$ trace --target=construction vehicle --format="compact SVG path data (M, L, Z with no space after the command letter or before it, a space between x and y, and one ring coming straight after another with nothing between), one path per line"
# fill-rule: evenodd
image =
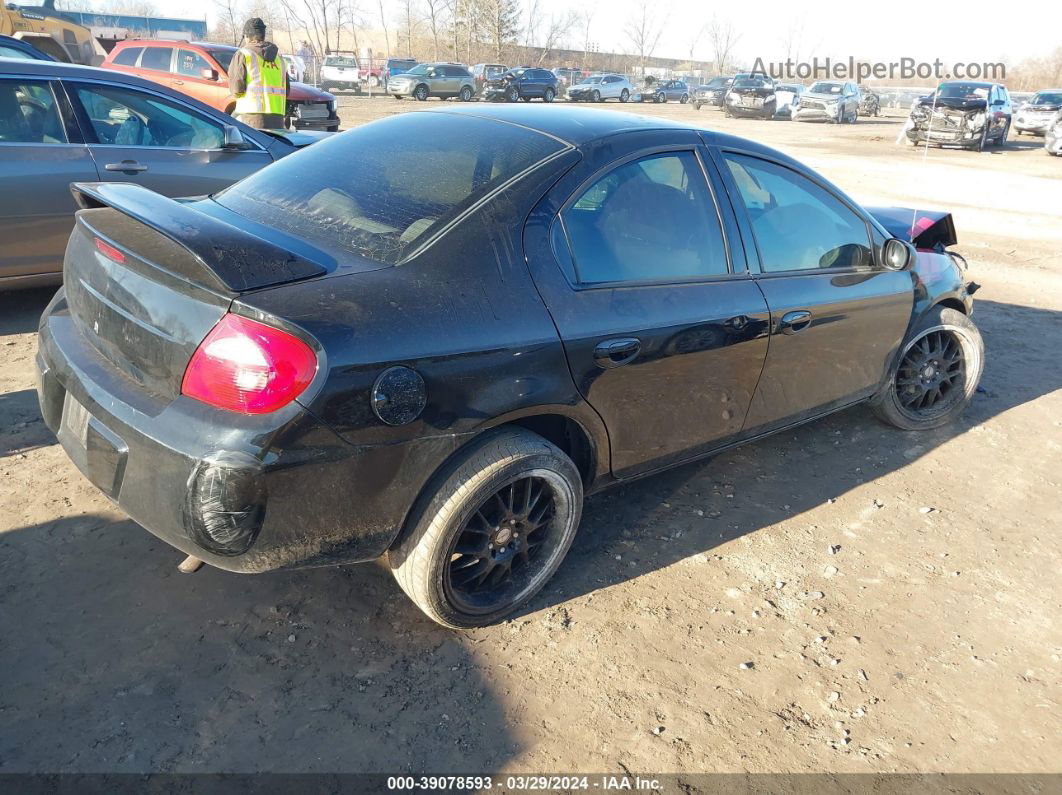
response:
M105 54L88 28L54 15L53 0L49 0L49 6L24 7L12 5L0 6L0 33L22 40L59 61L94 66L101 63Z

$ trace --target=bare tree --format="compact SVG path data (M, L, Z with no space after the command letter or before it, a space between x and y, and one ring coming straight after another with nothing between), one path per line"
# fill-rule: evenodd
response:
M781 49L785 56L784 61L798 61L800 57L800 46L806 37L803 18L799 16L795 16L790 21L781 39Z
M226 42L230 41L234 46L238 46L242 38L242 22L236 0L215 0L214 5L217 21L211 35L215 38Z
M575 13L580 24L580 28L583 34L583 47L584 53L583 57L584 65L588 60L591 42L590 35L592 23L597 11L597 3L588 3Z
M519 20L521 11L517 0L481 0L479 4L479 16L483 31L492 48L492 55L497 61L501 61L504 48L515 41L520 31Z
M386 15L384 7L384 0L378 0L380 21L385 37L385 49L388 56L392 55L391 51L389 35L386 20Z
M417 0L399 0L399 19L401 35L396 43L396 50L402 50L402 40L404 37L404 48L406 57L413 58L413 40L420 22L417 16Z
M540 13L539 0L528 0L527 9L527 21L524 27L524 33L523 42L525 47L531 47L535 39Z
M714 56L716 68L719 72L725 72L741 35L735 31L733 24L730 20L713 16L708 28L708 33Z
M433 60L438 61L440 57L439 52L439 36L445 21L444 16L450 7L446 0L424 0L425 9L427 16L427 21L431 33L433 45Z
M551 14L547 21L544 34L539 38L538 45L542 50L538 59L538 65L542 65L561 41L563 36L572 28L576 20L576 14L570 11L564 14Z
M639 7L628 19L624 27L624 33L638 59L642 74L644 75L648 59L652 57L661 37L666 19L666 14L662 19L654 8L643 2Z
M695 53L703 38L707 27L707 22L699 27L692 31L689 40L689 48L688 52L691 69L695 58Z

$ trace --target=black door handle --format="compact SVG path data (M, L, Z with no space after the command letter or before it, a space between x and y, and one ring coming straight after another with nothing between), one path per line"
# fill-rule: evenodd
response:
M791 335L808 328L811 322L812 313L806 310L790 311L783 315L779 324L781 332L785 334Z
M603 341L596 346L593 353L594 361L598 366L606 369L618 367L629 363L635 359L639 353L641 345L640 340L633 338L619 338Z

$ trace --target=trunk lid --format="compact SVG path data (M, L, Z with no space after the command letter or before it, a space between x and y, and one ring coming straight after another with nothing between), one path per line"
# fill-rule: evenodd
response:
M186 366L201 341L227 311L235 297L249 291L320 275L326 268L288 254L260 238L192 209L189 205L166 198L134 185L77 184L72 188L82 209L78 213L64 261L64 287L70 314L79 335L99 355L98 365L116 370L155 399L172 400L178 395Z

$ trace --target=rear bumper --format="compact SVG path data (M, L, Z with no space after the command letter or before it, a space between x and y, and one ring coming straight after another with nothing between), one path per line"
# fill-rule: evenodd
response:
M42 316L36 361L38 395L43 418L81 472L135 521L171 546L225 570L252 573L277 569L372 560L384 553L400 530L411 502L430 472L455 446L453 438L389 446L357 447L343 440L296 402L270 415L246 416L223 412L182 396L170 402L155 401L102 360L76 329L61 289Z

